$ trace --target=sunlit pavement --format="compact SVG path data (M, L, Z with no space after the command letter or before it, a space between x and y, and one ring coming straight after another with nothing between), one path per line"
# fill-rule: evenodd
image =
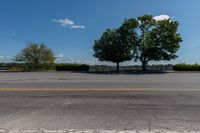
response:
M196 132L200 131L200 81L200 73L178 73L142 75L100 75L90 74L68 73L0 73L0 132L54 132L132 132L138 132L162 133L175 131L178 132ZM122 91L124 87L126 90Z
M77 130L73 129L67 130L68 129L63 130L65 129L61 130L50 130L41 129L37 130L17 130L13 131L15 130L12 131L0 130L0 133L200 133L198 132L184 131L184 132L168 131L161 130L153 131L146 131L130 130L121 130L123 131L117 130L97 130L93 129L87 130Z
M93 89L91 90L100 89L121 89L119 90L128 89L157 89L161 90L166 89L181 89L179 90L188 89L193 89L200 90L200 73L176 73L154 74L98 74L76 73L62 72L32 72L28 73L0 73L0 89L16 89L20 90L21 89L54 89Z

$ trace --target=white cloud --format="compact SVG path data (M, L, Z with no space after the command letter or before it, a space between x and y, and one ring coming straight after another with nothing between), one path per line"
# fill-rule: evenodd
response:
M162 15L156 16L153 18L157 21L164 20L169 20L171 17L167 15L163 14Z
M3 62L4 56L0 56L0 62Z
M74 29L83 29L86 27L82 25L78 25L74 23L75 22L67 18L64 19L53 19L52 21L59 24L64 27L68 27Z
M59 23L60 25L65 27L70 25L74 25L74 22L73 21L68 19L69 18L64 18L66 19L53 19L53 22Z
M70 28L77 29L84 29L86 27L82 25L72 25L74 26L70 26Z
M55 57L58 58L63 58L64 56L64 54L62 53L57 54Z

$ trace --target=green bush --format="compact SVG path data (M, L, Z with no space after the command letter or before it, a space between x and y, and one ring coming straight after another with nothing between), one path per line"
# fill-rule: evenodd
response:
M33 67L27 64L23 63L0 63L0 69L3 70L18 71L34 71ZM49 70L55 70L55 64L53 63L45 63L41 64L37 67L39 67L38 70L38 71Z
M25 68L25 65L20 63L0 63L0 69L3 70L11 70L20 71Z
M173 66L173 70L178 71L200 71L200 65L198 64L177 64Z
M59 71L88 71L89 69L89 65L83 64L56 64L56 70Z

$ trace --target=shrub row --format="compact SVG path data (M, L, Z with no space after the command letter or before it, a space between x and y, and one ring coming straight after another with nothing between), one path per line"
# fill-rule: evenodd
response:
M9 70L20 71L24 69L25 69L25 64L17 63L0 63L0 69L3 70Z
M173 66L173 69L176 71L200 71L200 65L198 64L177 64Z
M55 64L51 63L52 64L47 63L41 64L39 65L37 70L33 70L35 69L30 65L23 63L0 63L0 69L2 70L17 71L36 71L51 70L55 70Z
M83 64L56 64L56 70L59 71L88 71L89 69L89 65Z

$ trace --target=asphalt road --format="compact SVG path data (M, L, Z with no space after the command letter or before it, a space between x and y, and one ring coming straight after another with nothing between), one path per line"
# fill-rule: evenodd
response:
M101 75L78 73L43 73L0 73L0 129L13 130L23 130L46 129L50 130L67 129L91 129L114 130L149 130L190 131L200 131L200 73L178 73L156 74L151 74L137 75L133 74L126 75L122 74L118 75L99 74Z
M5 88L9 89L13 88L26 89L79 89L121 89L119 90L128 89L163 89L161 90L168 89L200 89L200 73L177 73L155 74L118 74L120 75L114 74L96 74L78 73L56 72L39 72L37 73L34 72L30 73L0 73L0 88Z

